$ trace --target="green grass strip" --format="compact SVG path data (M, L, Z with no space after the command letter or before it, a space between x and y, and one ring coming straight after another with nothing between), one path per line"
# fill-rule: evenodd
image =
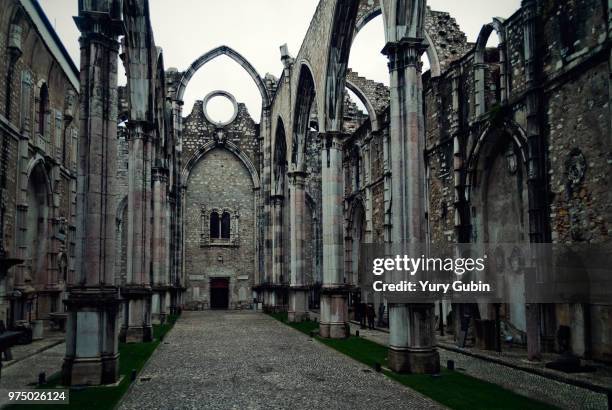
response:
M23 404L7 406L6 409L15 410L27 410L31 409L58 410L84 409L93 410L109 410L114 408L128 389L131 383L131 373L134 368L139 374L148 359L163 340L166 335L172 328L178 318L176 315L169 315L164 325L153 325L153 341L144 343L119 343L119 372L123 377L119 385L112 387L94 387L70 388L70 405L50 404ZM61 388L61 373L57 373L48 379L48 383L37 388L45 389Z
M408 374L400 374L385 370L384 374L390 378L421 393L426 396L448 407L459 410L490 409L556 409L556 407L544 403L518 394L492 383L478 379L460 372L443 369L440 375ZM326 339L315 336L316 340L368 366L373 367L375 363L380 363L383 367L387 367L387 347L360 337L352 336L346 339ZM286 313L269 314L276 319L291 327L309 335L314 331L318 331L318 323L311 321L296 323L288 323Z

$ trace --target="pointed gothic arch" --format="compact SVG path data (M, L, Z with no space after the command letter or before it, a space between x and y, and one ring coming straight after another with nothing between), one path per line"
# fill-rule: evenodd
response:
M48 283L48 252L51 238L49 230L49 222L52 217L52 185L42 157L38 156L30 161L27 171L27 183L26 194L28 206L23 227L25 231L25 244L27 251L26 263L31 274L30 278L35 288L40 288Z
M506 31L504 25L504 19L498 18L494 18L491 23L485 24L480 31L474 50L474 92L476 112L477 116L482 115L487 111L485 91L486 91L486 70L489 68L486 64L486 46L491 34L495 31L498 37L499 43L499 75L498 82L500 103L504 103L507 101L510 84L508 75L509 71L507 66Z
M347 89L353 92L365 106L369 117L372 131L378 131L382 128L378 120L378 116L374 107L372 103L365 92L356 84L352 82L348 77L345 84Z
M359 6L359 2L350 0L337 0L332 27L332 31L328 48L328 54L325 84L325 120L326 124L325 129L329 131L340 131L342 122L345 82L348 66L350 50L352 43L356 20Z
M230 58L240 65L252 78L259 90L262 98L262 106L267 108L270 104L270 99L267 90L261 77L249 61L238 52L228 46L222 45L203 54L193 62L183 74L178 85L175 96L175 100L179 101L183 101L185 91L189 82L198 70L211 61L220 56L224 55Z
M288 166L287 155L287 148L285 127L282 118L279 117L277 121L273 152L273 193L281 194L285 191L287 170Z
M294 114L291 153L291 163L298 167L305 167L305 160L306 140L309 132L311 119L311 112L317 96L315 81L311 70L307 64L302 63L299 68L299 77L295 105L293 110Z
M434 43L427 29L423 29L424 37L424 41L427 46L426 53L430 65L431 77L437 77L441 75L441 69L440 60L438 54L437 47ZM353 38L353 40L362 29L369 23L378 16L382 16L383 21L385 17L380 6L381 5L376 5L358 18L355 27Z
M216 148L221 148L225 149L237 157L247 169L253 183L253 188L256 190L260 188L260 182L259 175L255 166L250 159L240 148L230 141L225 141L221 143L215 141L211 141L201 147L188 158L182 171L182 180L184 184L186 184L193 169L206 154Z

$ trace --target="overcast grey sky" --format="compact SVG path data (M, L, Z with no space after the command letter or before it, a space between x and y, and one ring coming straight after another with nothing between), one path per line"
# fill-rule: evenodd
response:
M279 49L280 44L287 43L292 54L296 56L319 0L150 0L152 22L156 44L164 49L165 68L174 67L184 71L198 56L220 45L231 46L249 60L262 76L269 72L278 77L282 71ZM222 56L212 61L197 72L186 90L184 114L189 113L196 99L201 99L212 90L221 89L231 92L239 102L244 102L255 120L259 121L261 99L257 88L248 74L229 58ZM435 10L448 11L457 21L470 42L474 42L483 24L490 22L493 17L508 17L520 7L520 0L462 0L429 0L428 4ZM351 50L350 67L362 75L379 82L388 83L386 58L379 53L384 45L382 19L378 17L366 26L358 35ZM39 0L63 42L77 65L79 57L78 32L72 18L77 12L77 0ZM220 98L214 100L208 108L213 116L227 116L230 109ZM125 84L125 78L120 78L120 83Z

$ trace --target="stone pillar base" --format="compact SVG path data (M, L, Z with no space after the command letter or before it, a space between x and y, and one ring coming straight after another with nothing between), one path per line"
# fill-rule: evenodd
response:
M151 323L159 325L160 323L159 319L160 309L160 296L158 292L154 291L151 296L151 303L150 307L151 315Z
M420 350L410 349L399 349L390 347L388 351L388 362L389 368L395 372L400 373L431 374L438 374L440 371L440 360L438 351L435 349Z
M288 321L291 322L301 322L308 319L308 292L307 288L303 287L294 287L290 289L289 294Z
M127 343L134 343L147 342L151 341L153 337L151 308L152 304L152 293L150 288L140 287L122 288L122 295L126 298L124 315L126 315L125 321L120 334L120 341Z
M268 298L268 307L270 311L276 313L278 310L278 299L277 301L278 296L276 291L277 290L273 289L269 291Z
M323 338L336 339L344 339L350 336L349 327L347 323L324 323L320 322L319 327L319 336Z
M66 329L66 352L62 369L62 382L64 386L79 385L92 385L111 384L116 382L118 378L118 363L119 355L117 351L118 323L120 301L116 287L107 288L76 288L71 290L65 302L68 310Z
M100 358L73 358L65 357L62 369L62 384L66 386L75 385L98 385L113 384L118 380L119 374L119 354L112 356L104 356Z
M152 326L129 326L122 330L122 342L127 343L136 343L147 342L152 341L153 337Z
M348 337L350 333L348 322L348 314L347 297L346 293L341 290L329 290L321 294L320 303L321 303L320 316L319 335L324 338L340 339Z
M152 300L151 309L152 311L151 316L151 320L152 324L160 325L165 323L165 318L167 314L166 309L166 301L167 296L165 290L161 289L162 290L155 290L152 296Z
M159 314L159 318L158 318L160 326L166 323L167 317L167 313L163 312Z
M282 298L282 289L277 284L276 287L271 288L264 291L264 310L267 312L272 313L285 312L288 307L281 304Z

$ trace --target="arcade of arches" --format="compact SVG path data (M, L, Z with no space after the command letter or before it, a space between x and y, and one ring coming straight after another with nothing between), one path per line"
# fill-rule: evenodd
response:
M362 243L605 242L612 231L612 192L607 188L611 167L610 63L612 38L610 5L596 0L560 1L541 8L535 0L525 0L512 16L485 24L476 43L470 43L447 12L430 10L425 0L321 0L297 56L281 45L278 77L260 74L238 51L226 46L206 51L183 71L166 67L162 50L155 44L147 0L80 1L76 22L81 35L81 69L74 66L35 0L8 0L0 12L1 49L7 61L1 65L0 115L2 133L0 319L10 326L29 324L42 338L55 322L66 319L66 352L63 375L65 384L113 384L118 373L117 341L149 341L152 327L180 309L259 309L288 312L289 321L304 321L314 309L320 313L320 336L344 339L358 301L373 303L381 314L379 324L390 328L388 365L397 372L437 372L440 366L434 335L440 321L457 334L460 313L487 318L488 306L390 303L361 284L358 249ZM561 326L570 330L572 351L579 356L609 361L612 357L612 305L528 305L518 280L510 302L500 309L504 337L527 347L531 360L555 346L555 334ZM215 91L183 113L183 95L196 71L222 54L247 71L261 94L261 117L253 118L243 103L224 90ZM354 36L365 24L383 14L390 86L365 79L347 65ZM234 112L227 121L214 121L206 108L213 97L229 100ZM125 66L127 87L118 87L117 64ZM564 28L566 15L573 16L571 34ZM500 39L497 48L486 47L491 35ZM430 68L423 73L421 60L426 54Z

